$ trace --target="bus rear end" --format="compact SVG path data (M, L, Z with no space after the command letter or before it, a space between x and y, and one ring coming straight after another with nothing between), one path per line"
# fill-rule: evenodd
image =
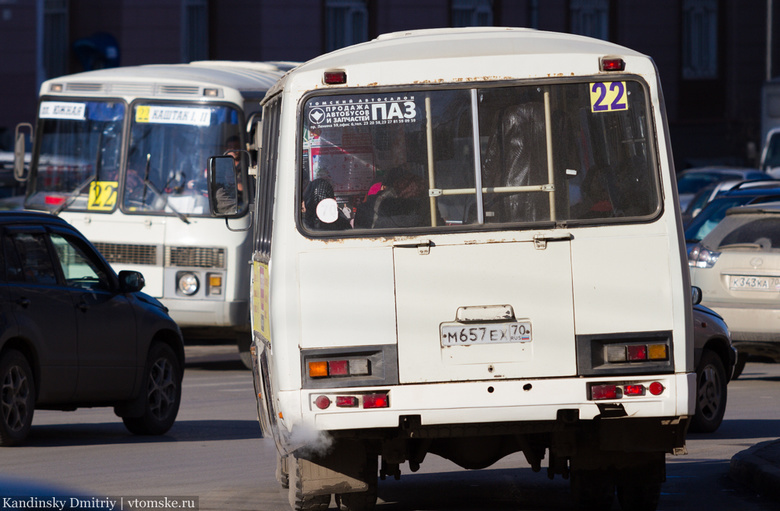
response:
M315 59L290 73L265 100L264 140L258 197L266 197L257 214L254 277L255 380L261 424L279 447L280 480L288 485L293 509L326 508L333 493L347 509L371 509L376 498L377 476L399 476L403 462L415 470L430 452L468 469L485 468L510 453L521 451L534 469L571 478L573 495L581 505L608 508L616 493L624 509L655 509L665 475L665 454L683 452L685 430L694 405L689 295L671 161L658 78L651 60L630 50L591 39L517 29L466 29L393 34Z

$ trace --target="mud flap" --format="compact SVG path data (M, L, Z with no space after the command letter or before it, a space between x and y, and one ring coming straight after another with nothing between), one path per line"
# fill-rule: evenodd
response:
M334 444L327 454L299 457L299 453L295 453L294 458L298 465L296 470L290 470L290 477L299 477L295 484L304 495L314 495L337 494L368 491L372 481L376 481L377 476L375 463L368 463L368 456L365 445L361 442L341 440ZM289 484L294 487L292 479ZM374 467L373 473L368 472Z

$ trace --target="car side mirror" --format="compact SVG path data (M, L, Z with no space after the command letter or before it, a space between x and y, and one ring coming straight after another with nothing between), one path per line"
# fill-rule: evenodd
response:
M691 289L692 301L693 305L697 305L701 303L703 295L702 291L699 287L695 286L692 286Z
M123 270L119 272L120 290L125 293L130 293L140 291L145 285L145 280L142 274L139 271Z

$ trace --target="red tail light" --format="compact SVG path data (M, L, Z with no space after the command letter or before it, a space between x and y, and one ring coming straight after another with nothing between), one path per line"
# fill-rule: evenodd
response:
M363 396L363 409L380 408L385 408L389 407L389 402L387 394L368 394Z

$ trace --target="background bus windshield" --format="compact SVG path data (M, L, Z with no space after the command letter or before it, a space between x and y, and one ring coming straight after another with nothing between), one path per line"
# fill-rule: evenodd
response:
M137 103L132 108L129 134L122 134L126 106L121 102L77 101L71 102L43 102L40 115L40 148L35 181L26 206L42 209L86 210L96 212L112 212L119 204L126 213L200 215L209 216L206 170L208 157L241 149L240 129L241 119L238 110L226 106ZM121 166L122 140L127 140L126 165Z

